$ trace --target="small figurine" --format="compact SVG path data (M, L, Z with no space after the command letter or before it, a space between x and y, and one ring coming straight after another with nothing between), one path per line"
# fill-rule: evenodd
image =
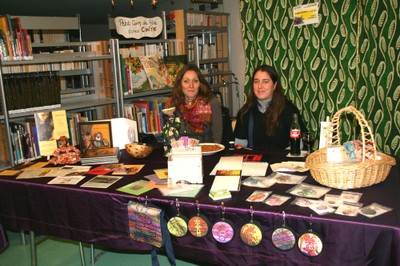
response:
M177 119L174 114L175 108L176 107L172 107L172 108L163 109L162 112L164 115L168 116L168 119L163 127L162 132L163 137L164 141L164 152L166 156L170 151L171 149L171 143L173 140L177 141L180 137L180 127L181 125L178 117Z
M69 140L66 136L62 136L57 140L57 144L58 148L53 152L52 156L53 156L49 161L50 164L58 165L59 164L63 165L70 164L74 164L80 161L80 150L75 147L71 145L69 145Z

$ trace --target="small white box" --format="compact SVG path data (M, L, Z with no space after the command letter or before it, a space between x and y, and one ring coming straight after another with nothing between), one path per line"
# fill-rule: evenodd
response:
M183 150L179 148L175 149L173 148L168 159L168 184L175 184L182 181L184 182L188 182L192 184L203 184L203 171L202 158L201 147L195 147L188 150Z
M137 126L136 121L130 119L124 118L112 118L111 120L112 138L113 147L119 147L120 150L125 148L125 144L136 142L139 142L138 137Z

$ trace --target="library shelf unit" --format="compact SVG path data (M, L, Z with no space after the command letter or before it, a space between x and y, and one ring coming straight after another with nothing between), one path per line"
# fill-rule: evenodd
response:
M215 12L184 10L174 10L175 30L175 38L182 41L184 50L188 57L188 62L194 63L199 66L205 76L207 77L212 89L217 96L221 96L221 101L223 105L231 109L233 93L235 84L238 84L236 77L230 68L229 56L230 52L229 31L229 13Z
M77 42L82 41L80 19L80 15L77 13L75 17L43 16L11 16L14 17L19 17L20 23L21 28L26 29L31 37L33 47L40 47L41 45L45 45L49 43L54 43Z
M3 110L0 120L4 122L5 143L8 147L9 158L13 158L13 149L11 136L10 121L21 121L26 118L32 118L35 112L61 110L65 110L69 112L84 112L90 115L89 119L103 119L122 116L118 111L118 90L114 89L117 77L114 70L116 61L114 55L115 47L115 40L108 41L78 42L71 42L52 44L42 44L41 48L46 49L45 53L34 53L32 60L1 61L0 70L0 85ZM24 79L18 79L18 75L37 75L42 73L46 79L49 76L56 76L57 82L41 86L53 92L59 90L55 95L59 99L50 99L51 103L38 106L30 100L38 96L43 99L47 95L46 91L32 92L29 86L21 85L17 95L13 93L13 87L7 86L6 81L8 76L14 75L11 80L19 85ZM14 102L20 98L25 99L17 109L10 108L10 102ZM32 93L30 97L21 97L28 93ZM11 165L15 165L14 161L10 159Z
M131 75L131 69L127 64L126 60L134 60L142 56L149 57L155 56L161 58L163 64L166 57L181 56L186 59L186 55L180 55L176 45L176 39L156 39L133 40L116 40L118 43L120 57L116 58L117 64L121 66L118 70L118 85L120 93L118 101L122 103L117 106L121 108L120 112L123 113L123 117L135 120L137 121L138 129L139 133L152 133L156 135L161 134L162 122L161 106L170 95L173 88L166 85L158 89L153 88L149 81L149 77L146 76L145 86L135 87L131 85L129 93L126 88L128 83L130 83L130 79L134 79L136 74ZM145 118L146 122L141 122L139 117L143 114ZM143 108L147 110L144 112Z

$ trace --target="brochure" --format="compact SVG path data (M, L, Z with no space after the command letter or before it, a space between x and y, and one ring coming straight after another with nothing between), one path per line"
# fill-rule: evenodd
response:
M152 187L148 187L149 181L143 180L138 180L122 187L117 189L117 191L118 191L134 195L140 195L153 189Z
M93 178L85 183L81 185L81 187L98 188L107 188L109 187L123 177L121 176L112 176L102 175L98 175Z

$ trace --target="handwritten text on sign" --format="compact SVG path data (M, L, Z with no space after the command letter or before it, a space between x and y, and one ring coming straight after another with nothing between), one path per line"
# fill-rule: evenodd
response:
M127 18L129 17L116 17L115 20L116 30L118 34L122 35L126 38L132 38L139 39L143 37L157 37L162 31L162 21L160 17L147 18L143 17Z

